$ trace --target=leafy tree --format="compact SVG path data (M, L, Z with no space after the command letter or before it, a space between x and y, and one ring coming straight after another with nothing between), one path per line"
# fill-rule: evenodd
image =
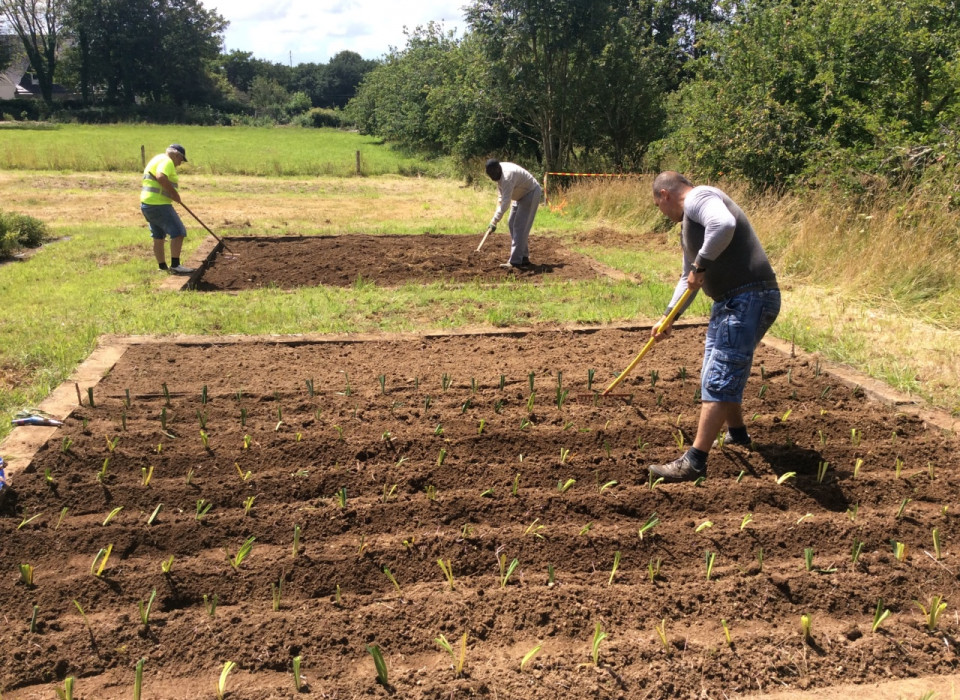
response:
M60 35L65 13L65 0L0 0L0 15L9 25L20 39L38 81L44 102L48 105L52 105L53 86L60 43Z
M350 51L342 51L333 56L325 68L325 83L322 95L322 99L316 106L333 107L343 108L350 99L354 97L358 87L364 76L378 65L377 61L364 59L357 53Z

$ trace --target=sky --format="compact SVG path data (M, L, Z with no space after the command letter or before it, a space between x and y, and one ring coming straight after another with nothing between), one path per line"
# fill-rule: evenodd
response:
M368 59L378 59L388 52L391 46L400 49L406 46L405 25L410 31L433 20L462 35L465 25L462 8L468 0L266 0L201 0L204 7L215 10L230 23L224 35L226 51L240 50L252 53L253 57L278 63L328 63L331 57L343 50L353 51Z

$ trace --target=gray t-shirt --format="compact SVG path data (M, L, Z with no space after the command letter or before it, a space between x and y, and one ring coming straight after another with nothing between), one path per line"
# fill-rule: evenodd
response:
M757 282L776 282L776 276L757 236L744 212L729 196L715 187L697 186L687 193L684 200L684 214L681 233L681 243L683 251L683 271L667 310L672 309L687 288L686 278L695 265L706 269L702 291L715 300L736 288Z

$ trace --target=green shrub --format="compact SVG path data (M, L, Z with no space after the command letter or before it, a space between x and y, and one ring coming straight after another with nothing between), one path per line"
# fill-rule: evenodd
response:
M300 123L303 126L316 128L327 127L338 128L343 125L343 115L339 110L324 108L312 108L302 116Z
M25 247L30 248L38 247L45 240L50 239L50 233L45 223L31 216L14 212L0 213L0 252L5 258L17 249Z

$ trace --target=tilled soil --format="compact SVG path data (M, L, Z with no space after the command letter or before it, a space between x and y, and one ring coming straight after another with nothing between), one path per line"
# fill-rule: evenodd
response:
M14 483L0 513L1 688L5 699L49 698L67 676L77 677L74 698L130 698L136 663L144 657L144 698L210 698L225 661L237 662L225 697L248 700L294 697L292 659L300 656L308 695L331 698L727 698L786 688L825 692L830 686L956 672L958 620L957 439L841 383L816 363L760 347L744 402L755 450L713 449L705 482L650 485L645 467L677 457L696 430L702 327L686 327L653 349L621 387L628 397L594 399L647 340L646 330L549 331L306 342L133 345L94 391L95 406L79 406ZM949 606L931 631L919 609L939 594ZM378 684L370 645L383 651L388 685ZM18 564L35 566L33 587L17 581ZM138 609L157 591L146 625ZM891 615L872 632L877 604ZM462 636L467 635L462 672L456 673ZM254 537L249 556L237 562L238 549ZM113 546L99 576L98 551ZM811 638L801 636L802 615L810 617Z
M509 233L492 233L480 251L476 250L483 236L443 235L385 236L350 234L335 236L225 238L226 251L219 247L194 286L201 291L234 291L267 287L286 289L324 285L344 287L367 281L387 288L409 283L449 282L458 283L474 281L496 283L512 277L531 284L543 280L589 280L611 273L597 263L563 247L558 240L544 236L531 236L531 266L508 270L498 265L508 261L510 250Z

